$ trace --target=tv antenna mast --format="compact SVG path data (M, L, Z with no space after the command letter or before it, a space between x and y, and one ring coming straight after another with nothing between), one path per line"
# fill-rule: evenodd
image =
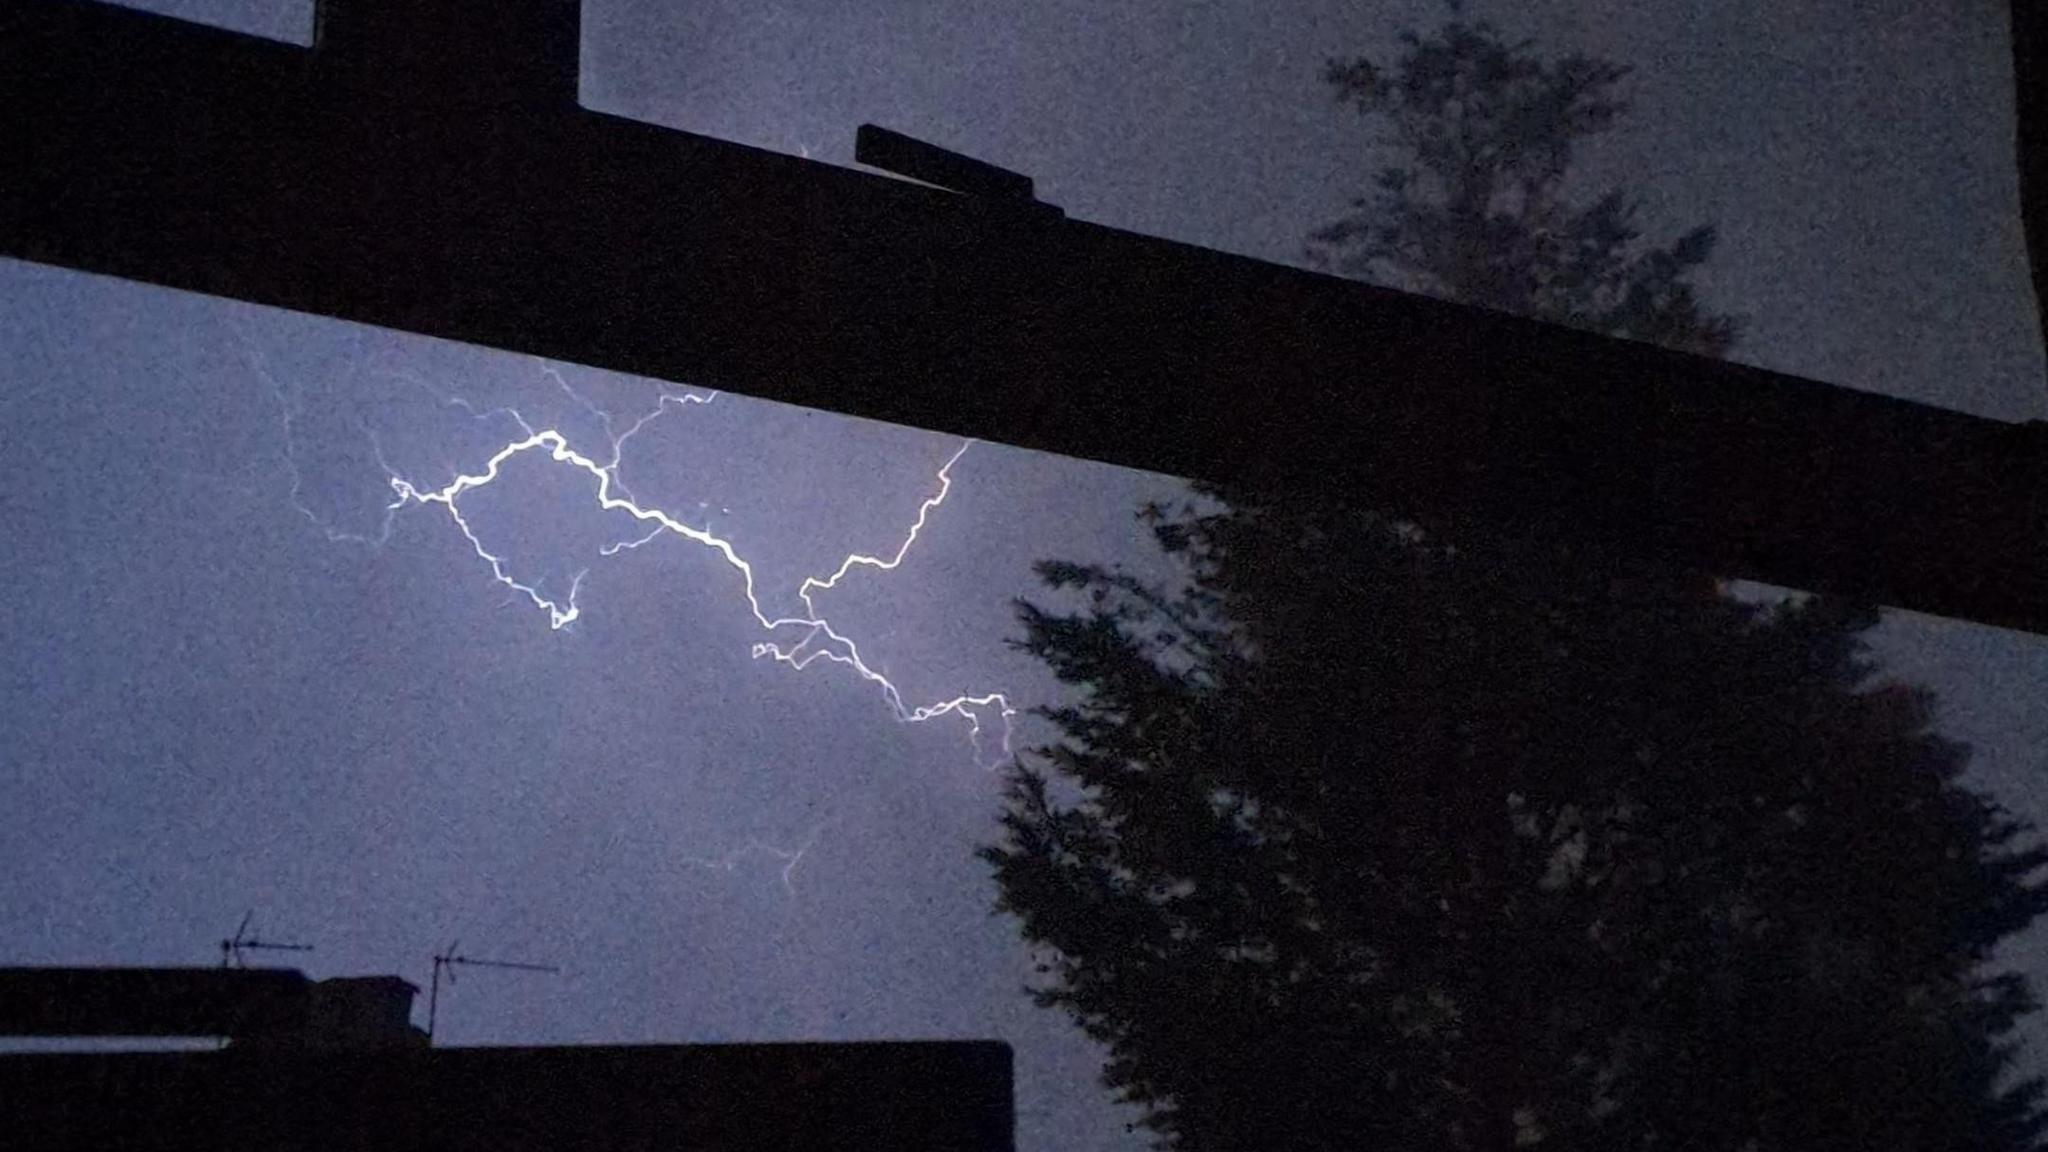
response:
M447 983L452 987L455 982L455 969L459 967L478 967L558 974L560 970L556 966L513 961L469 957L459 953L459 940L450 943L444 951L433 956L427 1036L430 1046L434 1037L438 1011L438 991L445 970Z
M247 966L244 953L251 951L312 952L314 947L308 944L264 940L247 934L253 917L252 908L243 917L233 936L220 941L221 968L243 968Z

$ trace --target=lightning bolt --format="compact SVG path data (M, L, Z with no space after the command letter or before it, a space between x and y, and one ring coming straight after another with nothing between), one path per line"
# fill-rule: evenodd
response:
M951 455L937 473L938 491L920 505L916 519L893 555L888 558L855 553L847 555L830 577L806 577L799 586L798 596L810 618L800 622L811 630L802 641L785 648L769 642L758 642L752 650L755 657L769 656L800 671L821 658L850 668L863 679L879 687L899 721L916 723L947 715L961 715L970 725L970 740L978 765L984 759L982 712L993 710L999 715L1003 728L996 766L1009 756L1014 711L1003 694L961 695L945 701L908 708L894 683L865 664L854 639L835 630L816 607L812 596L836 587L856 566L887 572L899 568L933 513L952 490L951 470L974 443L969 439ZM841 647L843 651L808 647L820 634Z
M763 855L783 863L778 875L785 890L794 895L793 874L807 853L813 848L824 825L813 829L805 841L794 850L783 848L755 839L750 839L742 846L718 858L684 857L685 862L697 867L731 873L749 856Z
M377 533L346 532L327 523L303 502L293 422L301 415L301 400L278 380L254 345L245 341L252 368L279 399L289 501L331 541L381 548L389 540L396 515L411 506L438 508L516 603L521 598L546 615L553 630L566 629L583 614L578 599L588 568L576 572L565 595L555 596L517 578L508 559L487 547L461 510L463 496L498 482L511 460L537 453L592 480L594 507L600 512L623 513L645 527L641 534L600 547L600 557L609 558L671 537L715 552L737 576L740 596L753 620L770 637L754 644L751 654L802 671L822 661L846 669L876 689L896 721L912 725L954 716L965 722L976 766L992 770L1010 759L1015 710L1003 692L965 693L933 702L909 705L895 682L870 664L854 638L831 623L816 601L860 568L886 573L898 570L953 488L953 470L975 441L964 441L936 472L936 490L920 504L914 521L894 550L883 554L848 553L829 575L804 577L796 591L802 614L772 615L763 606L756 571L729 540L641 501L619 476L626 444L669 410L713 403L717 393L660 393L654 406L623 425L573 386L553 365L542 362L541 371L600 425L609 450L600 457L579 451L558 427L537 427L512 406L484 408L442 392L410 373L387 373L480 422L507 422L518 432L489 455L478 472L451 470L453 478L435 487L408 477L388 460L372 429L359 424L390 490ZM777 643L772 636L800 632L796 640Z
M252 371L266 384L279 402L283 449L283 463L288 479L287 497L291 506L322 532L331 543L350 543L379 548L388 541L396 512L404 505L396 502L385 507L379 531L375 537L334 528L302 500L303 477L298 467L296 422L302 415L302 402L293 389L288 388L272 373L267 360L255 343L244 336L242 343Z

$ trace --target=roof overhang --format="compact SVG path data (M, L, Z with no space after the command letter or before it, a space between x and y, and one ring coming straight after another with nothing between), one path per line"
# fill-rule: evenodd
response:
M509 7L491 0L326 0L320 46L305 50L80 0L16 0L0 32L0 254L1182 476L1365 499L1403 515L1471 517L1772 583L2035 632L2048 631L2048 448L2040 426L2006 424L1756 369L1590 335L1076 221L1013 200L957 194L599 114L575 104L576 4L564 0Z

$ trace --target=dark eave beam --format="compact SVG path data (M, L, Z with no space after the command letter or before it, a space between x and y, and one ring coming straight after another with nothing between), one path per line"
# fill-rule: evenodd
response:
M941 191L594 113L575 105L578 21L570 0L328 0L312 52L79 0L13 0L0 20L0 254L1177 475L1362 498L1415 517L1473 517L1760 580L2002 626L2048 633L2048 457L2039 428L1994 422L1769 372L1582 334L1074 221L1015 197Z

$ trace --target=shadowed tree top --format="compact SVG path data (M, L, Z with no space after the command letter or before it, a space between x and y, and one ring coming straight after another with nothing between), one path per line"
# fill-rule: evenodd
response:
M1395 287L1715 356L1726 352L1736 336L1736 321L1704 312L1686 278L1710 257L1716 240L1713 225L1699 225L1661 248L1642 241L1635 198L1616 188L1582 203L1573 198L1567 179L1579 145L1614 128L1628 109L1617 91L1629 68L1575 53L1553 61L1535 55L1529 42L1506 42L1490 24L1453 21L1431 37L1404 33L1405 53L1389 68L1364 57L1332 59L1322 73L1338 100L1378 124L1401 161L1379 169L1371 192L1351 200L1349 213L1311 234L1310 257L1324 266Z
M1960 784L1969 750L1935 733L1932 696L1879 678L1862 645L1876 611L1820 599L1769 607L1729 597L1720 579L1500 531L1412 524L1367 509L1212 490L1224 507L1145 511L1159 543L1188 562L1181 588L1155 588L1116 570L1049 562L1040 571L1079 611L1022 604L1023 646L1079 693L1049 714L1061 734L1013 771L1004 840L983 853L1039 962L1036 994L1109 1047L1105 1078L1171 1148L1701 1148L1722 1152L2031 1147L2044 1124L2038 1081L2007 1085L2013 1021L2034 1006L2025 982L1980 971L1993 947L2048 908L2028 828ZM1705 311L1685 280L1712 252L1710 226L1660 248L1642 243L1624 192L1572 204L1567 173L1576 144L1615 125L1624 68L1580 56L1551 61L1456 18L1432 37L1410 35L1393 66L1340 59L1325 74L1341 99L1384 123L1400 156L1345 218L1314 233L1315 251L1352 274L1608 333L1719 354L1734 340L1734 321Z

